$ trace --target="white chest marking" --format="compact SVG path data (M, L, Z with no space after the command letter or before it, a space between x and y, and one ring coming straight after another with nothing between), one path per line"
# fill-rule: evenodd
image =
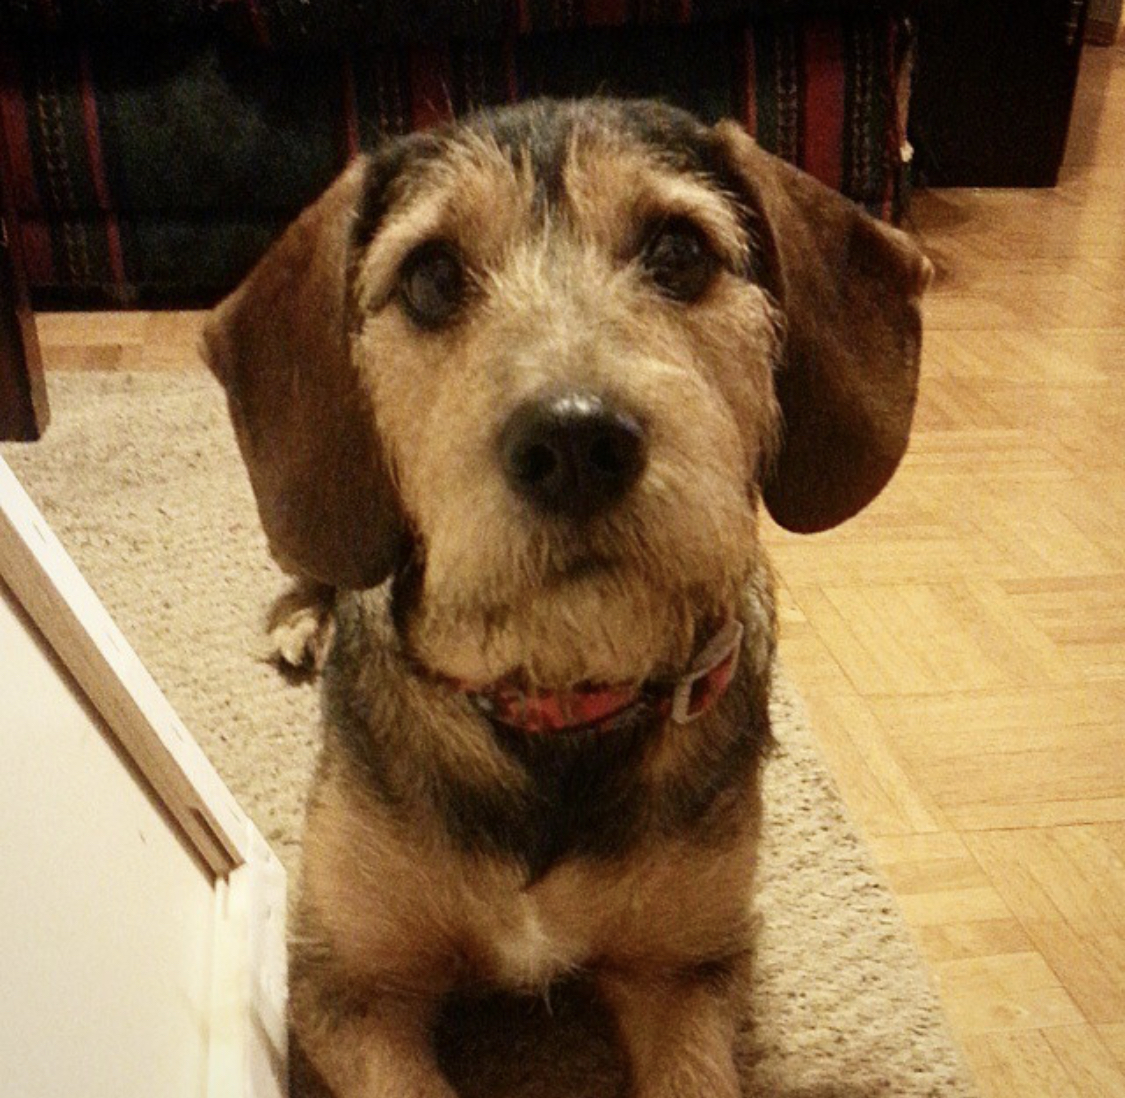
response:
M539 906L533 897L523 893L496 927L491 943L499 978L510 986L530 989L545 987L564 970L573 966L577 961L573 946L545 926Z

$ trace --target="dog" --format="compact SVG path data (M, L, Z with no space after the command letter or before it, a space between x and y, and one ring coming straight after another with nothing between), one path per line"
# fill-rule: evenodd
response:
M752 883L761 826L760 772L771 741L768 707L776 631L773 578L759 539L759 505L790 531L823 531L854 515L882 490L906 449L919 376L920 300L933 271L914 241L763 150L733 121L710 126L658 102L601 100L524 103L386 142L353 163L286 233L205 326L204 355L223 386L273 556L301 585L277 624L294 660L308 647L323 663L323 745L309 800L291 954L290 1020L295 1041L328 1091L340 1098L451 1098L456 1093L435 1052L434 1031L448 998L480 988L536 996L581 977L610 1016L635 1098L735 1098L741 1091L733 1047L738 1021L733 985L752 943Z

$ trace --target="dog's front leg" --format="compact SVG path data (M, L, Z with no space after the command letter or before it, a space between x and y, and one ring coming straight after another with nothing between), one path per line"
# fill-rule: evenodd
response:
M630 1064L633 1098L737 1098L741 1091L734 1059L735 1013L729 992L704 980L674 980L616 975L602 979L600 987L614 1013Z
M456 1094L438 1068L432 1042L432 1029L440 1000L413 996L380 995L369 997L297 981L291 988L290 1008L294 1031L303 1053L336 1098L456 1098Z

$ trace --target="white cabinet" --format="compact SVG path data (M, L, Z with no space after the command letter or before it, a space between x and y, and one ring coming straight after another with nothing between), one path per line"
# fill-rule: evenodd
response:
M285 875L265 842L243 814L11 473L0 459L0 1072L3 1094L31 1098L279 1098L285 1093Z

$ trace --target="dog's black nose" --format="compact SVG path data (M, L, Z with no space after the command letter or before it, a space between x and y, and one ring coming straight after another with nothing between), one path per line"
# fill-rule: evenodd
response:
M511 490L544 512L572 518L590 517L621 499L641 475L646 461L644 428L635 418L618 410L599 397L584 393L565 393L526 402L516 409L501 432L500 447L504 471Z

